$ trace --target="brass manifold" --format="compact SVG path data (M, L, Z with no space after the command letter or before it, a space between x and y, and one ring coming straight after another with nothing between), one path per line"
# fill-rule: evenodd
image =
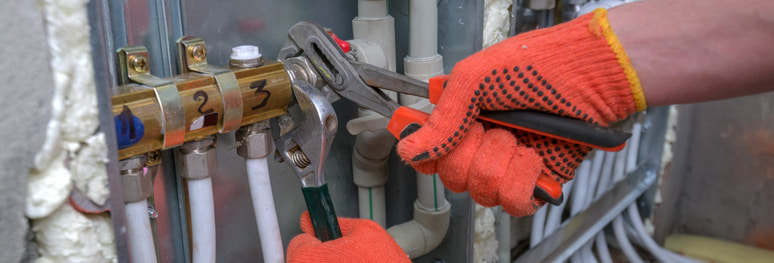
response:
M147 50L143 47L126 47L118 50L121 86L115 89L111 100L119 147L119 160L147 153L151 156L155 156L156 151L175 147L185 142L202 139L215 134L229 132L243 126L282 115L286 112L292 96L291 81L281 62L267 60L262 66L240 68L234 67L227 69L207 65L205 43L198 38L184 37L178 40L180 67L182 74L163 79L150 75Z

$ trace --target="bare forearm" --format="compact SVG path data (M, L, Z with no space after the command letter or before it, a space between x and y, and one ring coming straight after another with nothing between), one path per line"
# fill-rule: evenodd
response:
M608 16L612 27L624 47L641 81L648 106L656 106L706 101L740 96L774 90L774 1L763 0L747 1L721 0L695 1L663 0L649 0L620 6L609 10Z

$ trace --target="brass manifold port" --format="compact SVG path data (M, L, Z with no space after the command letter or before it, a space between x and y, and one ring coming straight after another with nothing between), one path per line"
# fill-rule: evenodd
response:
M281 62L266 60L262 66L243 68L217 68L206 64L206 52L203 41L197 38L183 37L178 42L181 70L182 74L163 79L149 75L148 54L144 47L126 47L119 50L119 66L121 70L122 85L116 88L111 99L119 150L119 159L125 159L130 157L175 147L185 142L202 139L215 134L233 131L242 126L279 116L286 112L292 96L291 81Z

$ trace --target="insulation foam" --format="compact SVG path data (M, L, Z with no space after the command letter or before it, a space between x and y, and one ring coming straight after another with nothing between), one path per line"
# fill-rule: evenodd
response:
M474 227L475 231L474 236L474 251L473 262L479 263L490 262L497 262L498 258L497 249L498 251L498 243L495 232L495 218L494 213L491 208L484 207L476 203L475 210L475 218Z
M113 232L110 217L105 214L84 216L75 210L66 201L74 184L96 203L104 203L109 194L105 167L107 152L104 134L95 134L99 125L96 91L89 39L89 30L86 5L87 0L44 0L40 2L44 15L50 58L50 66L53 72L54 82L51 119L49 120L42 149L35 157L35 166L28 175L26 214L32 220L32 225L40 255L38 262L116 262Z
M483 47L485 48L490 46L507 38L510 30L510 17L509 8L511 5L512 1L500 0L485 0L484 19L485 17L483 32Z

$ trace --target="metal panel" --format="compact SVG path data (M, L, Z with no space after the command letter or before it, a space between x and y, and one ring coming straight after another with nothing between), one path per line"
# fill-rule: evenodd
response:
M120 175L118 168L118 151L111 107L112 107L110 98L112 89L116 80L115 61L110 55L114 49L112 35L112 26L110 20L110 10L107 1L90 1L87 6L90 29L90 43L93 62L95 83L97 95L100 125L100 129L105 135L108 152L108 161L106 165L106 170L108 174L108 182L111 195L109 200L111 208L111 217L114 228L117 261L123 263L129 262L127 237L125 229L126 221Z
M680 106L677 143L671 171L662 184L663 203L656 212L656 237L660 241L673 232L702 235L774 250L774 168L774 103L774 94L769 93L708 103Z
M103 67L104 74L113 74L115 66L113 50L125 45L144 45L150 50L152 74L162 77L176 74L175 40L184 34L199 37L206 41L208 49L208 62L218 66L227 66L232 47L245 44L259 45L266 59L274 59L287 36L287 30L298 21L313 21L330 28L342 39L351 39L351 19L356 16L356 3L352 1L333 0L321 1L310 0L298 1L137 1L112 2L99 1L103 8L93 7L104 16L110 28L102 38L111 44L100 51L108 66ZM216 207L217 239L217 262L254 262L262 257L246 176L244 161L234 150L234 133L218 135L218 173L213 178ZM179 177L175 175L173 161L169 153L162 151L162 166L155 180L155 192L153 198L159 215L154 221L157 232L156 238L161 262L190 262L184 191ZM483 1L443 0L439 2L439 53L446 56L445 65L448 72L456 61L480 50ZM334 205L339 216L356 217L358 213L356 186L352 183L351 160L354 138L341 128L337 135L325 168ZM453 206L450 231L438 249L415 262L469 262L472 257L473 206L469 195L446 193ZM283 163L270 162L271 177L284 246L299 232L298 219L305 207L298 180ZM387 226L397 224L411 219L412 204L416 197L414 172L392 154L388 189L388 214L393 215ZM402 1L390 1L390 11L395 16L398 35L398 47L407 47L407 15L403 21L396 10L407 14L407 4ZM357 114L357 105L342 101L334 106L342 127ZM106 82L111 87L115 82L115 76L106 76ZM398 58L405 56L405 50Z

